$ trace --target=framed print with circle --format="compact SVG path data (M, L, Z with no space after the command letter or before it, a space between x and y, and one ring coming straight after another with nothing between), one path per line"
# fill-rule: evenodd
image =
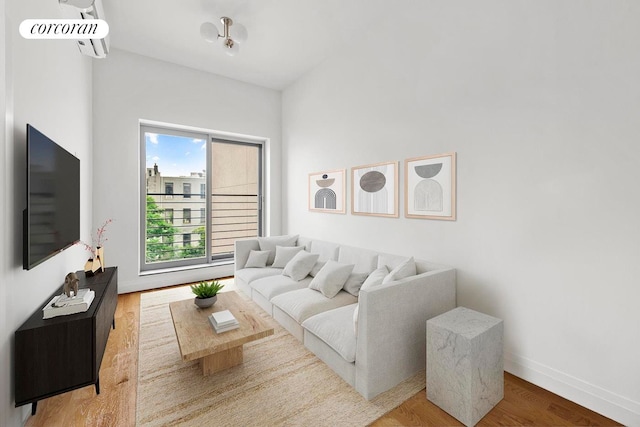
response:
M352 168L351 193L351 212L355 215L368 215L388 217L398 217L398 162L388 162L355 167Z
M335 170L311 173L309 174L308 185L309 190L308 195L308 205L310 211L314 211L332 213L346 213L346 169Z
M456 220L456 152L443 154L405 159L405 217L410 218L449 220Z

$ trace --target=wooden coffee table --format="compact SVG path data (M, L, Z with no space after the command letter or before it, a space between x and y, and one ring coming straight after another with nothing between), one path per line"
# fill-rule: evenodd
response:
M211 308L201 309L194 304L193 299L170 303L169 306L181 355L184 361L199 360L204 376L241 364L243 360L243 344L272 335L274 331L266 319L262 318L258 310L240 297L236 292L231 291L218 294L217 302ZM240 323L240 328L217 334L207 318L212 312L229 310Z

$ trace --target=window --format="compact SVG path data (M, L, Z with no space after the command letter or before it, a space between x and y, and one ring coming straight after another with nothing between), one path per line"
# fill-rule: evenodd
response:
M141 129L141 184L143 199L141 217L141 270L164 269L199 264L208 264L232 261L235 239L259 236L262 232L262 195L263 171L262 142L235 141L227 139L218 139L215 135L142 124ZM200 197L192 197L193 191L198 189Z
M215 139L212 140L210 157L212 176L210 187L211 199L210 207L211 213L211 254L213 258L228 258L233 256L234 244L236 239L261 235L262 187L262 155L261 146Z

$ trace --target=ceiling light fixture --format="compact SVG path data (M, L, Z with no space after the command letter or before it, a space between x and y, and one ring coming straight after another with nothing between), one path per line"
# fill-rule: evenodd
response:
M201 25L200 30L201 36L208 42L213 43L222 38L222 46L226 53L231 56L235 56L239 50L239 43L243 43L247 38L247 30L242 24L234 23L232 19L227 17L222 17L220 20L223 26L223 30L221 34L217 25L211 22L206 22Z

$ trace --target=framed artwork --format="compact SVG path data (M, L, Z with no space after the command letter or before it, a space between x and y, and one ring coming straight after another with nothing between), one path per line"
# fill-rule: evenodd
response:
M376 164L354 167L352 169L351 213L355 215L370 215L388 217L398 217L398 162L385 162Z
M437 155L405 159L405 217L410 218L415 218L449 220L456 220L456 152Z
M312 211L346 214L346 169L318 172L309 174L309 192L308 196L309 210Z

